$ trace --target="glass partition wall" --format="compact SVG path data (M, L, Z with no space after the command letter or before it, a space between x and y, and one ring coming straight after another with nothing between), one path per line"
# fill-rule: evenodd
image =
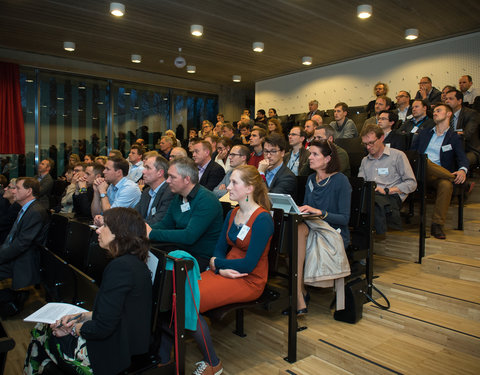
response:
M197 93L156 86L152 86L39 70L31 68L21 68L20 76L21 96L25 128L26 155L0 155L1 173L10 178L21 176L33 176L40 161L48 157L55 161L55 168L51 173L54 178L63 174L71 154L78 154L82 161L85 155L107 155L111 148L120 149L124 156L128 156L129 148L137 139L142 138L149 150L157 149L158 140L169 128L175 131L179 140L183 139L191 128L200 129L202 121L207 119L215 123L218 110L218 99L216 95Z

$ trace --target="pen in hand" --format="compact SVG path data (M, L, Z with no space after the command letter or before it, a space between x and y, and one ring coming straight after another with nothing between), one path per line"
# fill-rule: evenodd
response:
M82 315L82 313L79 314L71 318L67 321L67 323L71 322L71 321L79 319ZM62 327L63 325L61 322L58 326L57 328L56 326L57 329Z

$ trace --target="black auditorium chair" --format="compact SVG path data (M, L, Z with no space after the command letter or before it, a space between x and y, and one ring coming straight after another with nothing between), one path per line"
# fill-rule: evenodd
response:
M101 248L98 242L98 236L94 231L91 236L86 257L85 266L84 272L89 276L94 279L96 284L99 285L101 284L103 272L105 268L112 258L111 257L106 249Z
M69 220L66 216L59 214L52 214L50 220L49 229L46 243L46 247L51 251L61 257L64 257L65 253L66 240L68 231Z
M358 176L359 169L362 159L367 155L366 149L363 145L360 136L355 138L339 138L335 140L336 144L346 150L349 156L351 171L351 176Z
M71 220L68 227L65 248L65 260L70 264L81 270L85 270L85 264L93 231L91 227L87 223Z

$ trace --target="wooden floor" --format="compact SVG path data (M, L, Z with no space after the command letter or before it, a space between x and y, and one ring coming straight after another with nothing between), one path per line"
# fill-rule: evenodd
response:
M418 227L415 222L400 232L389 232L384 240L376 241L374 265L375 284L391 301L391 309L384 311L371 304L364 305L363 320L354 325L335 321L329 308L333 295L330 289L310 289L312 299L308 315L300 319L299 324L308 328L298 333L298 361L292 365L282 360L286 353L287 318L280 315L282 303L271 313L259 310L247 312L245 317L246 337L240 338L232 334L234 318L212 323L212 334L216 350L224 365L224 374L266 374L476 374L480 374L480 217L480 187L478 183L465 208L465 228L463 232L453 230L456 222L457 206L451 204L447 226L447 240L426 239L426 257L421 264L414 263L418 256ZM8 354L6 374L20 374L29 339L28 335L31 325L22 322L22 318L42 305L42 291L32 289L32 293L21 316L3 321L6 330L16 341L16 348ZM187 367L189 374L201 356L193 342L188 342ZM429 204L427 218L432 213Z

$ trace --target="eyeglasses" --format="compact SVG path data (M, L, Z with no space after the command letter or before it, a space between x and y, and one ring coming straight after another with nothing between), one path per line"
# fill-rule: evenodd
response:
M375 139L374 141L366 142L368 143L362 142L363 147L364 146L367 147L372 146L377 142L379 138Z
M5 189L9 189L12 190L16 189L16 186L8 186L6 187L5 188Z
M419 84L428 84L431 82L426 81L424 82L419 82Z
M267 155L269 154L274 155L280 151L281 150L268 150L264 149L263 153Z
M243 156L241 154L237 153L230 153L229 156Z

